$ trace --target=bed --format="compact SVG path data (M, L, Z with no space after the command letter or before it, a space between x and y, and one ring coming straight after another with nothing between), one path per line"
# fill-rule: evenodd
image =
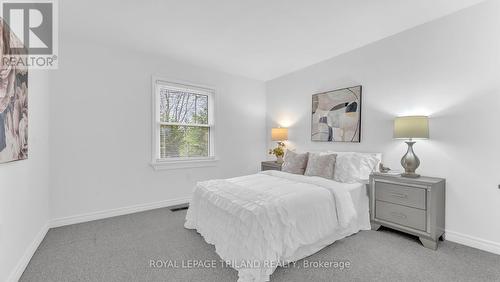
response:
M338 240L363 230L370 230L369 203L366 184L362 182L344 183L319 177L299 175L278 171L264 171L256 174L227 179L211 180L197 183L186 217L185 228L194 229L203 236L207 243L215 245L216 251L222 260L238 271L238 281L269 281L270 276L277 267L306 257L314 253Z

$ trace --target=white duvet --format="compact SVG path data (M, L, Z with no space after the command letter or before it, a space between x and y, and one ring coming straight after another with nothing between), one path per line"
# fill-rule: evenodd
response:
M239 281L268 281L277 266L301 259L314 253L337 240L362 230L370 229L367 192L364 183L342 183L322 178L291 174L278 171L265 171L257 174L227 179L198 182L186 216L185 228L195 229L205 238L206 242L215 245L217 254L238 271Z

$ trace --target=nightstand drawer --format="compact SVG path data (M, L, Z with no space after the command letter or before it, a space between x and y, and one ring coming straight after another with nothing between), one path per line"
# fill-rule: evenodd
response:
M380 201L376 201L375 212L375 218L402 225L424 231L426 231L426 211L418 209L385 202Z
M405 185L397 185L385 182L379 181L375 181L375 199L380 200L391 203L398 204L421 209L426 209L426 190L422 188L408 187L403 186Z
M276 170L281 171L282 164L274 161L266 161L261 163L261 169L262 171L271 170Z

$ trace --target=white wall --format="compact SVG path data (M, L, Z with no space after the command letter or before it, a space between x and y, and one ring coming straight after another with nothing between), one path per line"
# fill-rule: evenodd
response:
M161 201L190 197L196 181L212 178L222 178L253 173L259 169L260 161L266 157L265 142L265 84L257 81L183 64L169 59L127 50L120 46L106 46L78 38L63 36L61 40L59 70L54 72L51 102L51 215L59 224L73 221L58 219ZM155 171L151 166L151 78L153 74L197 84L214 86L217 90L216 119L216 152L220 160L216 167Z
M49 206L48 202L49 192L49 146L48 142L49 130L49 110L48 71L31 70L29 74L29 91L28 95L29 111L29 159L8 163L0 164L0 281L6 281L17 280L46 232L49 218Z
M500 6L497 1L490 1L436 21L418 27L321 63L271 81L267 83L267 129L279 124L290 127L289 132L290 146L303 150L312 149L316 150L327 149L343 151L376 151L384 153L384 162L392 168L401 169L399 161L407 146L401 141L392 139L392 121L395 116L414 114L430 115L431 139L417 142L415 150L421 161L420 174L447 178L446 225L448 238L457 241L492 251L500 252L500 189L496 188L500 181L499 166L500 149L498 145L500 117L500 15ZM310 142L311 94L359 84L363 85L362 126L362 140L361 144L315 143Z

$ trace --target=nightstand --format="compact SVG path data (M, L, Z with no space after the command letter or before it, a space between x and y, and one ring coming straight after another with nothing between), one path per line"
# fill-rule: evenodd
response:
M381 173L374 173L370 175L370 215L372 230L377 230L381 225L407 233L418 236L424 247L436 250L438 241L444 233L445 223L445 179L432 177L406 178L399 175L393 175Z
M261 162L261 169L262 171L269 170L276 170L281 171L282 163L278 163L275 161L265 161Z

